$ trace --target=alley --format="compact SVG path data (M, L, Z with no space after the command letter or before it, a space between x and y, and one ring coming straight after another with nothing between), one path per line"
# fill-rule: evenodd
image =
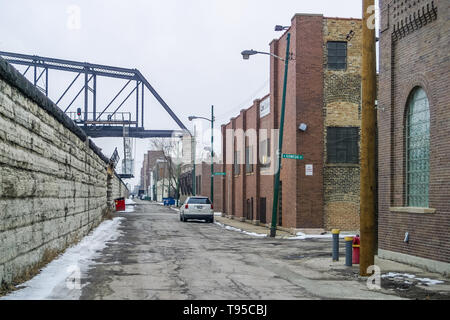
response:
M384 292L370 291L362 281L358 281L338 272L330 272L328 265L322 267L309 263L310 259L323 257L324 262L329 260L329 240L321 239L305 241L254 237L241 233L226 230L219 225L193 221L185 223L179 221L178 213L172 209L140 200L134 212L127 212L119 215L124 217L119 228L121 235L116 241L107 244L91 269L83 275L81 299L334 299L395 299L399 297Z

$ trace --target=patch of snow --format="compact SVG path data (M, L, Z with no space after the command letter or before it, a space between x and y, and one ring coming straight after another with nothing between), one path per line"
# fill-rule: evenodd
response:
M134 206L126 206L125 211L120 211L123 212L134 212Z
M117 217L112 220L107 220L101 223L95 230L85 237L77 244L67 249L66 251L43 268L40 273L20 286L25 288L13 292L1 298L5 300L31 300L54 299L67 299L69 298L78 299L81 294L81 274L89 269L91 265L95 264L94 259L98 256L100 251L105 248L107 244L117 239L122 234L118 229L124 217Z
M221 227L226 229L227 230L239 232L252 236L261 237L267 237L267 234L262 234L251 232L250 232L236 228L231 226L225 225L219 222L215 222L215 224L219 225Z
M432 285L444 283L444 281L437 280L426 278L414 278L417 280L421 282L426 284L427 285Z
M444 283L444 281L426 278L417 278L415 275L406 273L401 273L389 272L389 273L381 275L382 278L391 278L398 281L402 281L407 284L412 284L412 282L407 280L407 279L412 280L414 280L418 282L418 284L433 285Z
M261 234L252 232L242 231L243 233L251 236L262 237L267 237L267 234Z
M332 234L319 234L321 235L315 234L306 234L301 232L297 232L296 235L296 236L285 238L291 240L296 240L315 239L330 239L332 238ZM340 233L339 238L344 238L348 236L356 237L354 236L356 235L341 234Z
M222 216L222 212L214 212L214 216Z
M131 199L127 198L125 200L125 204L128 205L133 205L137 203Z

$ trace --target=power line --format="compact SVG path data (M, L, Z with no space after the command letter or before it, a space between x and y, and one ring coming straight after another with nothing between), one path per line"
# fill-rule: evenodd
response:
M226 118L232 113L242 108L243 105L249 102L249 100L254 99L254 98L260 91L266 87L270 79L271 78L267 78L261 86L254 92L244 100L235 107L217 116L216 117L215 115L216 119L221 119Z

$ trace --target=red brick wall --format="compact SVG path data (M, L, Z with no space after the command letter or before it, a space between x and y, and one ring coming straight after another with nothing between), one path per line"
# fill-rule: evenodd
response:
M380 3L381 12L379 102L378 122L379 138L379 248L430 259L446 262L450 262L450 116L449 108L450 98L448 87L450 80L450 70L448 48L450 41L450 31L448 26L449 12L448 1L434 1L426 0L415 3L409 8L401 1L384 1ZM427 93L430 109L430 162L429 207L437 210L433 214L390 212L389 207L405 207L405 121L408 96L416 86L422 87ZM437 5L437 17L408 30L399 28L402 24L407 26L411 15L431 8ZM409 243L403 242L405 232L409 232L410 238ZM431 12L429 17L435 16Z
M252 220L256 220L257 212L257 195L259 194L258 190L257 177L257 166L255 163L253 166L253 171L250 173L246 172L246 167L244 164L242 173L245 180L244 207L244 215L247 219ZM258 101L255 100L253 106L246 110L245 114L246 120L246 147L253 146L253 159L256 159L257 155L258 143L258 136L257 132L258 126L258 122L259 106ZM244 160L245 158L245 148L244 149Z
M270 167L266 169L260 169L259 186L259 198L267 198L266 199L266 207L265 218L266 223L270 224L272 211L273 191L274 176ZM278 139L274 136L272 136L272 130L274 127L274 118L276 118L273 111L274 109L273 103L271 98L270 107L270 113L266 115L259 119L259 124L260 130L266 130L267 136L263 136L262 131L259 134L259 141L267 139L265 138L270 138L272 146L271 147L273 148L273 142ZM276 149L271 149L270 154L271 165L274 165L275 161L274 155ZM257 201L259 210L263 209L259 207L260 201L259 199ZM259 217L260 222L265 220L259 216ZM260 100L264 100L266 97ZM261 215L265 213L260 213Z
M196 165L196 172L197 180L200 176L200 187L198 195L207 196L211 199L211 162L203 162ZM223 198L223 181L224 177L220 176L214 176L214 202L213 200L214 207L214 211L218 212L222 212L224 209L222 200ZM223 168L223 163L214 163L214 172L222 172Z
M323 105L323 15L311 16L304 16L300 15L292 22L295 27L297 40L295 44L296 60L296 83L297 87L296 94L296 122L293 126L296 138L296 153L304 155L305 161L293 160L297 168L297 200L298 204L296 222L296 226L300 228L323 228L323 149L324 139L323 135L324 125L324 119L322 111L319 106ZM305 176L305 164L313 164L313 176ZM309 126L304 133L297 128L301 122L305 122Z
M322 175L323 159L323 116L321 107L323 103L322 52L322 15L295 15L292 20L291 28L287 31L291 33L291 46L290 51L295 54L295 60L289 62L287 91L282 153L304 154L305 160L282 159L282 168L281 172L282 190L281 196L282 208L282 225L286 227L305 228L319 228L323 226L323 179ZM274 94L273 103L277 106L276 111L278 125L281 110L284 70L284 64L272 58L271 77L273 81L270 92ZM271 52L279 56L285 57L287 33L278 40L274 40L271 44ZM314 176L305 176L305 164L313 164L314 170ZM302 122L307 123L308 127L307 132L301 132L297 126Z

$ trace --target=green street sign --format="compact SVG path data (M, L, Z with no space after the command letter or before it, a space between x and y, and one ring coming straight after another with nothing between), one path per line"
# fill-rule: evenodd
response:
M291 154L282 154L282 158L293 159L299 160L303 160L304 159L303 155Z
M227 174L224 172L214 172L214 175L224 176Z

